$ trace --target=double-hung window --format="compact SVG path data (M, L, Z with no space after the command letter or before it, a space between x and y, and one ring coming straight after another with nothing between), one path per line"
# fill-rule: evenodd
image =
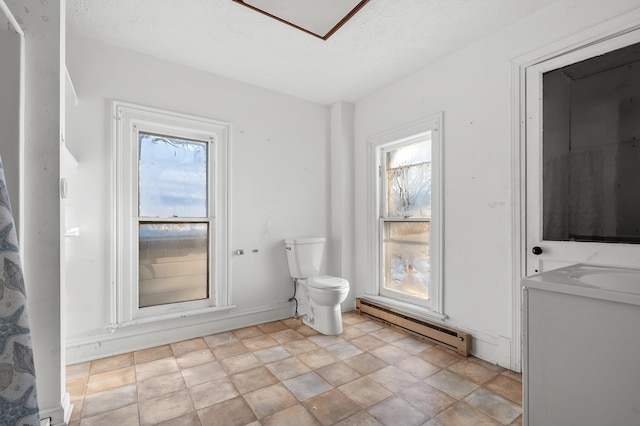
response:
M377 136L371 140L370 145L376 172L376 229L371 231L376 237L377 288L377 295L421 308L425 308L436 314L442 314L442 292L441 265L442 255L441 230L441 130L442 114L406 126Z
M115 285L113 311L114 323L120 324L216 309L229 305L227 242L228 238L227 219L228 203L227 174L229 125L221 122L114 101L115 145L116 212L115 219Z

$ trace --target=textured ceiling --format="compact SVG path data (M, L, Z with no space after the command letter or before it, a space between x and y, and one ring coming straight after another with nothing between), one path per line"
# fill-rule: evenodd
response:
M556 0L372 0L330 38L324 41L229 0L114 0L104 1L66 0L68 34L84 36L158 57L223 76L323 104L330 104L337 101L355 101L378 89L386 86L455 51L486 37L550 4Z

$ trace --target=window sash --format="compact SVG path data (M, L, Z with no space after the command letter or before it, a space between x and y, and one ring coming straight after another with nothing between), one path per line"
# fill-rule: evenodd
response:
M230 298L228 242L229 238L228 171L229 158L228 139L230 132L230 124L206 119L115 101L113 105L114 127L113 174L115 178L115 189L113 195L115 209L114 218L113 259L114 283L111 300L112 324L126 325L142 321L147 322L193 313L230 306ZM139 308L139 228L141 223L161 223L165 222L196 223L206 223L209 229L207 247L208 254L206 299ZM139 217L138 187L139 183L139 132L159 135L169 135L175 138L207 143L207 217Z

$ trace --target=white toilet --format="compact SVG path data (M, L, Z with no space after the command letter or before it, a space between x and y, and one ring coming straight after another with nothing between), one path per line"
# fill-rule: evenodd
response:
M342 333L341 303L345 300L349 292L349 282L342 278L323 275L319 275L324 256L326 239L322 237L285 238L285 243L290 274L296 283L301 284L305 291L305 299L308 305L309 311L303 318L303 323L325 335L337 335Z

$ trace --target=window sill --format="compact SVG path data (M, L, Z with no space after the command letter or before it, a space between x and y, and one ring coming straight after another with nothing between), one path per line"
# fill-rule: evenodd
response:
M208 314L226 313L235 308L235 305L227 305L229 306L217 307L210 307L186 311L176 312L145 317L133 319L132 320L108 325L106 329L113 330L128 327L139 325L151 324L174 319L190 317Z
M377 302L398 310L415 315L424 319L434 319L442 321L446 320L448 317L447 315L435 312L427 308L404 302L399 301L391 298L378 295L364 294L362 298L373 302Z

